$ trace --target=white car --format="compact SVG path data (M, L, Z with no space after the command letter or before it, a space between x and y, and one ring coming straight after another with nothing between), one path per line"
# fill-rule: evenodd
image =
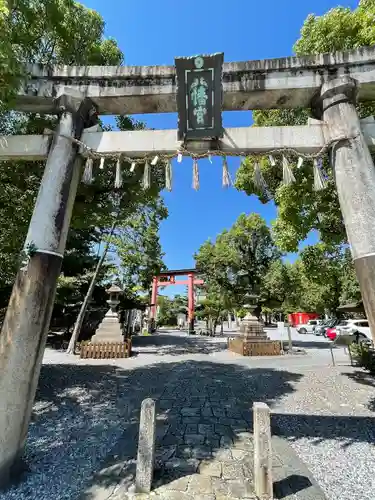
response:
M307 324L296 325L298 326L296 328L298 333L302 334L313 333L315 327L322 324L323 322L323 320L309 320Z
M342 320L336 327L337 335L348 334L359 334L359 339L364 338L362 339L366 338L372 341L372 337L369 325L368 320L364 319L350 319L348 320Z

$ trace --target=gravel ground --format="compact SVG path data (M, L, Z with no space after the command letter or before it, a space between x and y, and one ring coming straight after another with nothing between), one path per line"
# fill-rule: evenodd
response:
M374 416L375 404L375 380L367 376L361 371L349 367L340 369L326 368L311 371L307 370L300 372L304 375L295 385L296 392L287 396L273 406L273 410L278 414L275 418L279 433L287 438L298 455L306 464L330 500L373 500L375 496L375 478L373 474L373 466L375 459L375 420Z
M157 341L151 348L143 344L137 356L128 360L83 360L47 349L26 449L26 459L31 469L20 484L0 495L0 500L24 500L28 499L49 500L76 500L80 492L85 489L92 475L124 434L134 441L137 434L140 403L146 397L159 398L172 378L175 382L184 377L190 366L199 371L204 380L211 380L216 392L222 387L226 398L229 386L236 400L241 399L250 409L253 401L264 401L271 405L274 415L275 432L287 438L300 457L308 466L330 500L366 500L375 498L375 479L373 475L375 431L374 423L375 399L374 381L358 370L345 366L329 367L329 352L313 348L308 355L278 358L257 359L241 358L227 352L220 340L215 350L215 339L189 339L180 334L158 342L164 343L163 356ZM171 346L178 343L178 355L174 355Z

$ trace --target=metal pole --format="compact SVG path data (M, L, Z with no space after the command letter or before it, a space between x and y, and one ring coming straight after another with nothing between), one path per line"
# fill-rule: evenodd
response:
M65 94L57 100L57 111L60 115L60 121L53 139L26 240L25 247L29 249L28 262L17 274L0 337L0 484L5 485L16 468L23 451L36 390L55 297L57 281L60 271L75 197L81 173L81 161L76 160L78 145L66 137L80 138L85 127L92 126L96 120L96 111L91 102L79 94L69 95Z
M291 334L291 330L289 322L287 324L288 343L288 352L291 353L292 353L293 349L292 338Z

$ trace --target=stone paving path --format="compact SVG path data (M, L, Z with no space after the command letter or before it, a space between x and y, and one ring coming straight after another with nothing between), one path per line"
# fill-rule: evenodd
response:
M353 379L357 370L344 364L332 369L329 350L315 348L306 356L249 359L227 352L225 338L189 337L178 332L166 332L150 337L134 339L135 356L122 360L84 360L47 348L30 428L25 457L30 469L21 482L0 496L0 500L130 500L129 487L134 483L139 427L139 416L142 400L151 396L157 403L157 466L153 490L148 498L190 500L254 498L252 486L252 406L255 401L267 402L272 409L274 461L273 475L275 486L288 490L277 497L286 500L321 500L325 497L309 484L315 481L301 466L301 458L328 493L329 500L373 500L375 488L368 487L373 479L370 464L374 461L374 421L373 386ZM370 466L358 468L358 463Z
M134 343L135 356L130 362L139 365L152 360L157 364L147 366L155 371L155 380L144 379L137 384L130 374L128 381L121 379L121 393L126 392L126 399L131 410L123 425L127 428L113 453L114 459L100 473L94 481L94 487L79 500L142 500L146 499L165 500L229 500L256 499L253 482L252 404L256 401L269 401L293 390L291 383L300 376L256 368L249 370L239 365L215 363L225 353L227 360L244 359L230 354L229 359L225 338L213 342L209 339L188 336L174 332L137 339ZM142 395L156 400L157 418L156 465L152 493L145 495L131 493L135 480L139 409ZM291 448L287 445L281 454L274 452L273 465L275 479L285 482L286 476L291 475L291 470L286 474ZM177 352L177 362L169 364L170 369L157 375L160 362ZM302 498L293 496L294 487L288 486L288 493L279 497L289 500ZM314 500L325 498L314 492L315 496L305 497ZM197 361L189 360L190 355L198 356ZM305 484L301 487L306 490L309 486ZM145 383L149 387L145 393Z
M231 498L255 498L252 483L252 461L253 445L249 422L250 415L245 405L239 407L238 401L233 399L233 394L229 388L223 387L221 395L210 380L202 380L195 370L176 386L172 384L166 388L159 403L159 408L166 411L158 429L158 440L156 453L159 469L156 473L155 493L162 498L175 498L171 491L181 492L179 498L187 498L198 497L204 500Z
M136 498L173 499L186 500L197 498L204 500L255 499L252 480L253 455L253 445L250 424L251 415L247 404L235 398L231 384L239 382L234 379L221 384L219 373L217 379L207 378L198 366L182 367L172 372L171 377L157 401L158 418L157 423L156 466L153 491L151 495L136 495ZM133 498L125 491L134 478L132 473L116 493L115 499Z

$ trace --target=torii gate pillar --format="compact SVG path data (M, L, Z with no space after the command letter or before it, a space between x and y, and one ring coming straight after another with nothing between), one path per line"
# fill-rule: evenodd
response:
M151 306L150 304L151 309L149 328L151 334L154 330L155 330L156 326L157 306L158 286L158 277L154 277L153 280L152 285Z
M69 137L79 139L85 127L93 126L97 120L96 110L89 99L75 92L71 95L62 95L56 102L56 111L60 116L59 124L52 142L26 240L25 246L32 244L33 249L24 268L19 270L13 288L0 336L0 486L5 485L23 453L27 434L54 302L57 280L60 273L72 211L81 172L81 158L77 159L78 147Z
M194 276L192 273L188 274L188 328L189 334L193 334L194 332L194 317L195 313L194 298Z
M331 139L338 138L332 149L332 159L338 195L342 213L367 316L374 341L375 341L375 167L369 149L361 129L361 125L355 105L357 100L358 82L348 76L343 77L329 81L323 85L320 94L313 104L313 111L317 119L323 119L329 128Z

